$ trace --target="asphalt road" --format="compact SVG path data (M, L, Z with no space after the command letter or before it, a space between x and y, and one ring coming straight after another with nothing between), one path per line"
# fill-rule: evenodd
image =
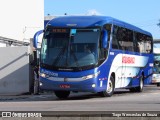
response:
M88 93L72 93L68 99L64 100L59 100L55 95L51 94L32 95L28 95L16 96L17 97L11 96L6 96L6 98L4 98L0 97L0 111L160 111L160 87L157 87L153 85L150 85L145 87L143 92L141 93L131 93L127 90L123 90L123 89L116 90L115 94L111 97L101 97L96 94Z

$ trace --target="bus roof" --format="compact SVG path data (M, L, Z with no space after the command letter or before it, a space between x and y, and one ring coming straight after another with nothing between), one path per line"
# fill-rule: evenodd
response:
M91 27L102 26L106 24L113 24L123 27L136 31L137 31L141 33L148 34L146 35L152 36L151 33L148 32L141 29L137 27L127 23L111 17L103 16L62 16L64 17L59 17L55 18L48 22L48 26L49 25L56 27L74 27L76 28L81 27L85 28L86 27Z

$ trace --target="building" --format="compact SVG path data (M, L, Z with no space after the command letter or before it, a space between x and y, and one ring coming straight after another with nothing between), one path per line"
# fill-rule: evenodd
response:
M0 0L0 13L1 17L0 24L0 46L4 46L3 47L10 45L12 43L14 43L14 45L24 44L25 43L29 43L31 38L33 38L34 34L38 31L43 29L44 27L44 0Z

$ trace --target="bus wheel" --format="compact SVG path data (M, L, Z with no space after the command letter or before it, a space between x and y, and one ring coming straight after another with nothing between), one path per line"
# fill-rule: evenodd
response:
M70 91L54 91L55 95L60 99L65 99L70 95Z
M142 92L143 90L144 85L143 76L141 76L140 79L139 85L136 89L136 92Z
M143 76L141 76L139 80L139 86L134 88L130 88L130 91L133 92L142 92L143 90L144 85Z
M111 97L113 95L114 91L114 78L111 76L108 82L110 82L107 84L109 84L107 89L106 90L99 93L102 97Z

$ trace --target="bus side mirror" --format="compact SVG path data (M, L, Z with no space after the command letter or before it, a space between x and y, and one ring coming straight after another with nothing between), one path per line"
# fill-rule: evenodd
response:
M33 48L34 46L37 50L38 44L38 39L39 35L43 33L45 31L43 30L39 30L41 31L36 32L33 38Z
M103 48L107 48L108 36L108 31L107 30L103 30L103 34L101 35L103 35L102 40L102 46Z

